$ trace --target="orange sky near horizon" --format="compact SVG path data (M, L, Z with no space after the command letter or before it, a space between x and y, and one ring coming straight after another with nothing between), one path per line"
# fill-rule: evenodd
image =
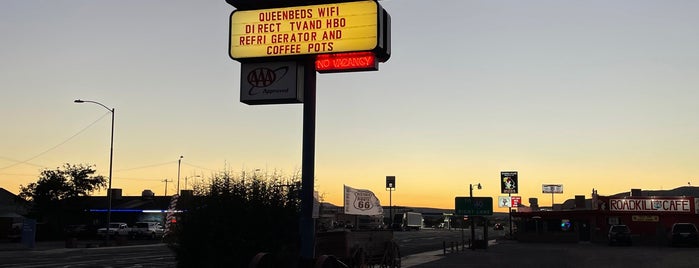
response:
M328 203L341 204L343 185L374 191L384 205L389 205L389 193L384 189L386 175L396 175L396 190L392 195L393 205L453 209L456 196L468 196L468 184L482 183L483 189L474 191L474 196L500 197L500 171L519 171L519 195L526 206L529 198L538 198L540 206L551 206L551 195L542 193L541 184L563 184L564 193L553 196L556 204L580 194L589 198L593 188L605 196L633 189L658 190L698 184L699 164L699 89L699 1L620 0L616 1L549 1L439 0L437 6L418 0L387 0L378 2L391 16L391 58L376 71L318 74L315 132L315 187ZM95 164L98 175L109 175L110 112L94 103L73 103L75 99L93 100L115 110L113 188L122 188L125 195L140 195L145 188L161 195L175 193L179 156L183 156L180 175L180 188L223 170L234 172L278 172L290 176L302 168L303 104L247 105L240 102L241 64L229 57L229 21L234 8L223 1L150 0L94 1L49 1L27 0L3 2L0 9L0 89L0 186L16 194L20 186L37 181L41 169L53 169L64 164Z

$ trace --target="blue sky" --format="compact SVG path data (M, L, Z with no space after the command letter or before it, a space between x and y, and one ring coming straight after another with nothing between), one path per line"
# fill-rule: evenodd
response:
M498 197L500 171L519 170L520 196L539 197L542 205L550 204L550 196L541 193L541 183L559 183L565 186L561 201L576 194L589 196L593 187L602 195L637 189L669 189L698 182L699 136L699 54L699 1L522 1L392 0L379 2L392 15L392 57L376 72L319 74L317 80L316 187L330 202L341 203L343 184L375 191L385 204L389 195L383 188L386 175L396 175L397 190L393 195L393 204L451 208L455 196L468 196L468 183L484 184L478 195ZM183 155L182 176L207 176L218 170L279 170L290 175L301 168L302 104L251 106L239 102L240 64L228 57L228 18L234 8L223 1L59 1L12 0L0 2L0 125L0 186L11 191L36 180L40 170L68 163L95 163L100 174L108 175L109 113L98 105L74 104L73 99L95 100L115 109L114 188L123 188L126 194L139 194L145 188L163 195L165 179L177 178L177 159Z

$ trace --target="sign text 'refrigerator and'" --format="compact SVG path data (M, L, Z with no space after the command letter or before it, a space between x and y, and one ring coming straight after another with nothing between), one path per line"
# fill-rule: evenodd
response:
M343 52L370 51L376 49L379 45L379 5L374 1L359 1L352 2L264 9L256 10L234 11L230 18L230 56L235 59L306 55Z

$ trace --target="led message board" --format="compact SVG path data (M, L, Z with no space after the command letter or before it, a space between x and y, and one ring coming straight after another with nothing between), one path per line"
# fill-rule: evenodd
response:
M230 17L230 48L229 53L232 59L260 58L284 56L293 56L345 52L372 51L383 45L385 41L379 42L379 16L385 13L375 1L359 1L351 2L254 10L234 11Z
M358 71L367 71L378 70L378 62L374 53L372 52L350 52L346 53L324 54L317 55L315 63L317 72L322 73Z

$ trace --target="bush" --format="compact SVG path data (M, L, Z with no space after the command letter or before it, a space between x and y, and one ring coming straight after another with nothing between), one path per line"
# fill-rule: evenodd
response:
M262 252L271 253L275 262L275 267L285 267L296 262L300 245L299 228L300 202L298 198L298 178L287 179L285 184L280 176L273 175L271 179L254 176L247 179L244 172L239 178L233 178L227 172L218 176L213 177L208 185L196 188L196 192L189 202L184 202L188 208L182 214L178 222L177 236L176 242L171 244L176 253L179 267L246 267L255 254Z

